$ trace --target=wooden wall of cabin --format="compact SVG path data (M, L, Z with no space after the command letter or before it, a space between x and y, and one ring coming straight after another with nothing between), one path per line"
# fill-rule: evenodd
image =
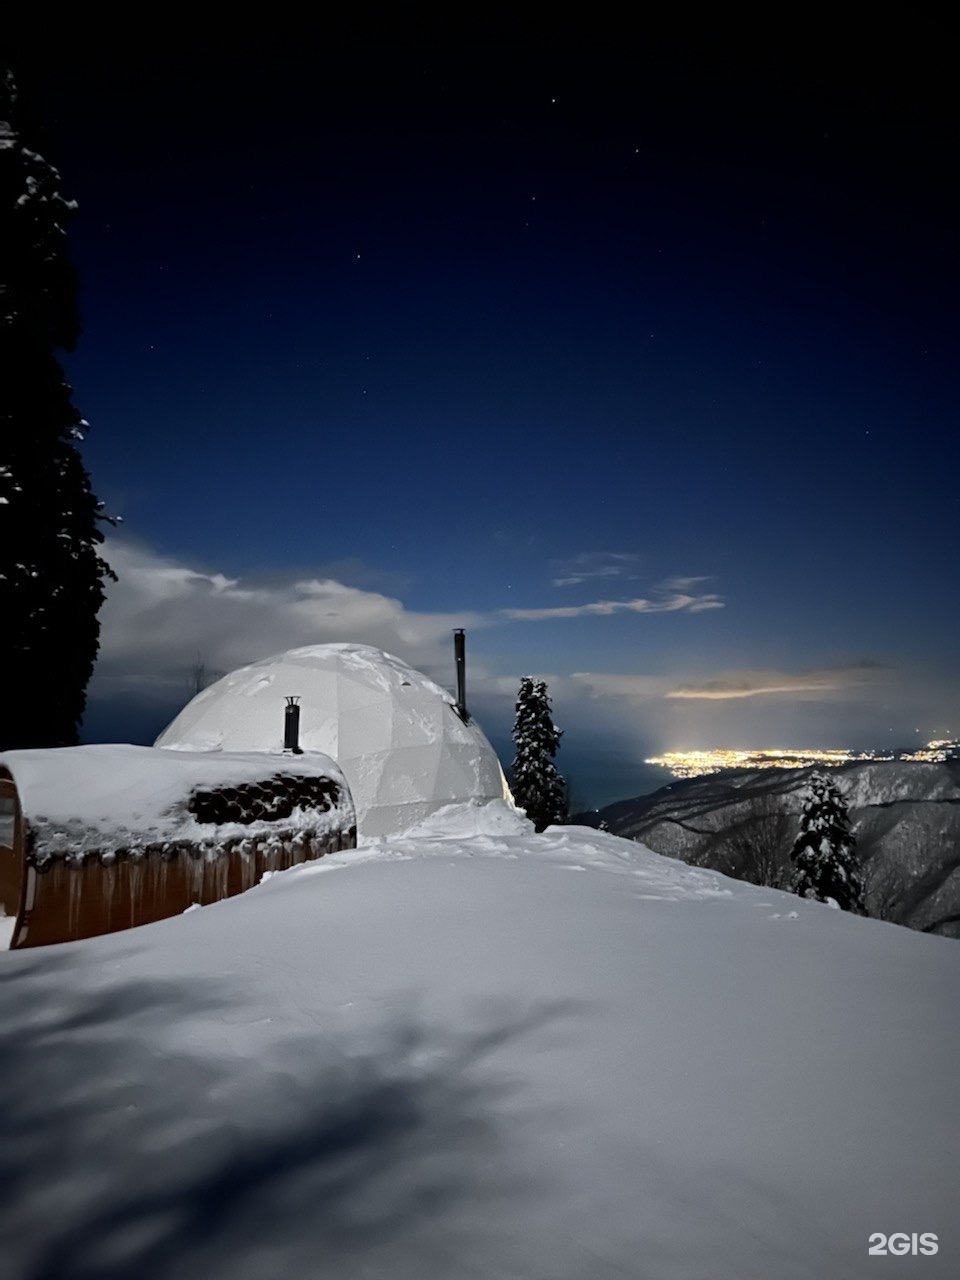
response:
M15 917L19 910L24 868L19 802L15 785L9 776L0 776L0 913L7 917Z
M93 856L77 866L58 858L41 871L28 866L24 914L10 946L19 948L62 943L138 926L182 913L193 904L208 905L254 887L266 871L278 871L356 845L355 828L299 844L292 841L270 847L263 845L246 854L235 849L213 855L197 854L188 846L180 847L172 858L153 853L138 858L120 857L108 864Z

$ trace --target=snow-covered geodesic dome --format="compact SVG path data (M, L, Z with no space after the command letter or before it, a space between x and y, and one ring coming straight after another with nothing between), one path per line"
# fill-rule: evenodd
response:
M475 722L461 720L451 695L398 658L366 645L324 644L291 650L236 670L198 694L158 737L155 746L174 750L275 751L282 750L285 698L300 697L300 747L332 756L345 774L357 809L358 838L399 834L447 804L508 798L510 794L496 754Z

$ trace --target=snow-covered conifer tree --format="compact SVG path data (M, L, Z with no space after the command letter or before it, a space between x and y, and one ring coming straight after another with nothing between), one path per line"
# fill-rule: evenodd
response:
M71 402L72 392L54 355L54 349L72 350L79 332L75 276L66 253L66 226L76 206L61 195L59 174L35 148L22 121L12 75L0 73L0 366L0 617L0 667L5 681L0 721L0 747L58 746L75 743L85 704L85 692L99 648L98 612L104 598L104 580L113 575L97 551L103 539L98 524L101 510L76 445L87 425Z
M545 682L522 677L516 707L516 718L513 732L516 754L511 767L511 784L515 800L540 832L549 825L564 822L567 808L565 784L554 763L562 733L553 722L550 703Z
M804 799L798 835L791 854L796 869L795 892L801 896L834 903L842 909L864 914L863 887L854 841L849 828L849 816L838 787L832 778L820 773L811 776Z

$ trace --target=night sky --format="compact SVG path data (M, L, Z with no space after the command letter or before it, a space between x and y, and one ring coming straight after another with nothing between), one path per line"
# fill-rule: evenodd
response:
M66 362L78 406L93 425L84 453L98 493L124 522L107 543L121 580L110 596L86 729L88 738L151 737L187 697L196 664L211 674L294 645L339 638L380 644L451 684L450 627L468 627L473 706L504 753L519 675L547 677L566 739L562 756L583 804L630 794L637 762L655 750L718 746L884 746L960 732L957 648L957 119L945 33L933 24L865 43L702 32L687 42L607 30L545 41L528 33L374 29L291 33L222 42L132 41L124 57L80 47L25 52L19 82L47 127L46 152L80 206L70 245L80 275L84 337Z

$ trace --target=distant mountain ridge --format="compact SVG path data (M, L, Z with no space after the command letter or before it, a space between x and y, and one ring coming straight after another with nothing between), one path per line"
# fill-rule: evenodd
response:
M960 762L928 763L867 761L850 763L831 769L847 804L865 875L868 913L919 930L960 938ZM613 834L639 841L655 851L693 864L738 874L744 846L763 828L776 834L767 836L787 854L795 836L803 790L817 766L795 769L757 769L735 770L677 781L652 794L610 804L597 814Z

